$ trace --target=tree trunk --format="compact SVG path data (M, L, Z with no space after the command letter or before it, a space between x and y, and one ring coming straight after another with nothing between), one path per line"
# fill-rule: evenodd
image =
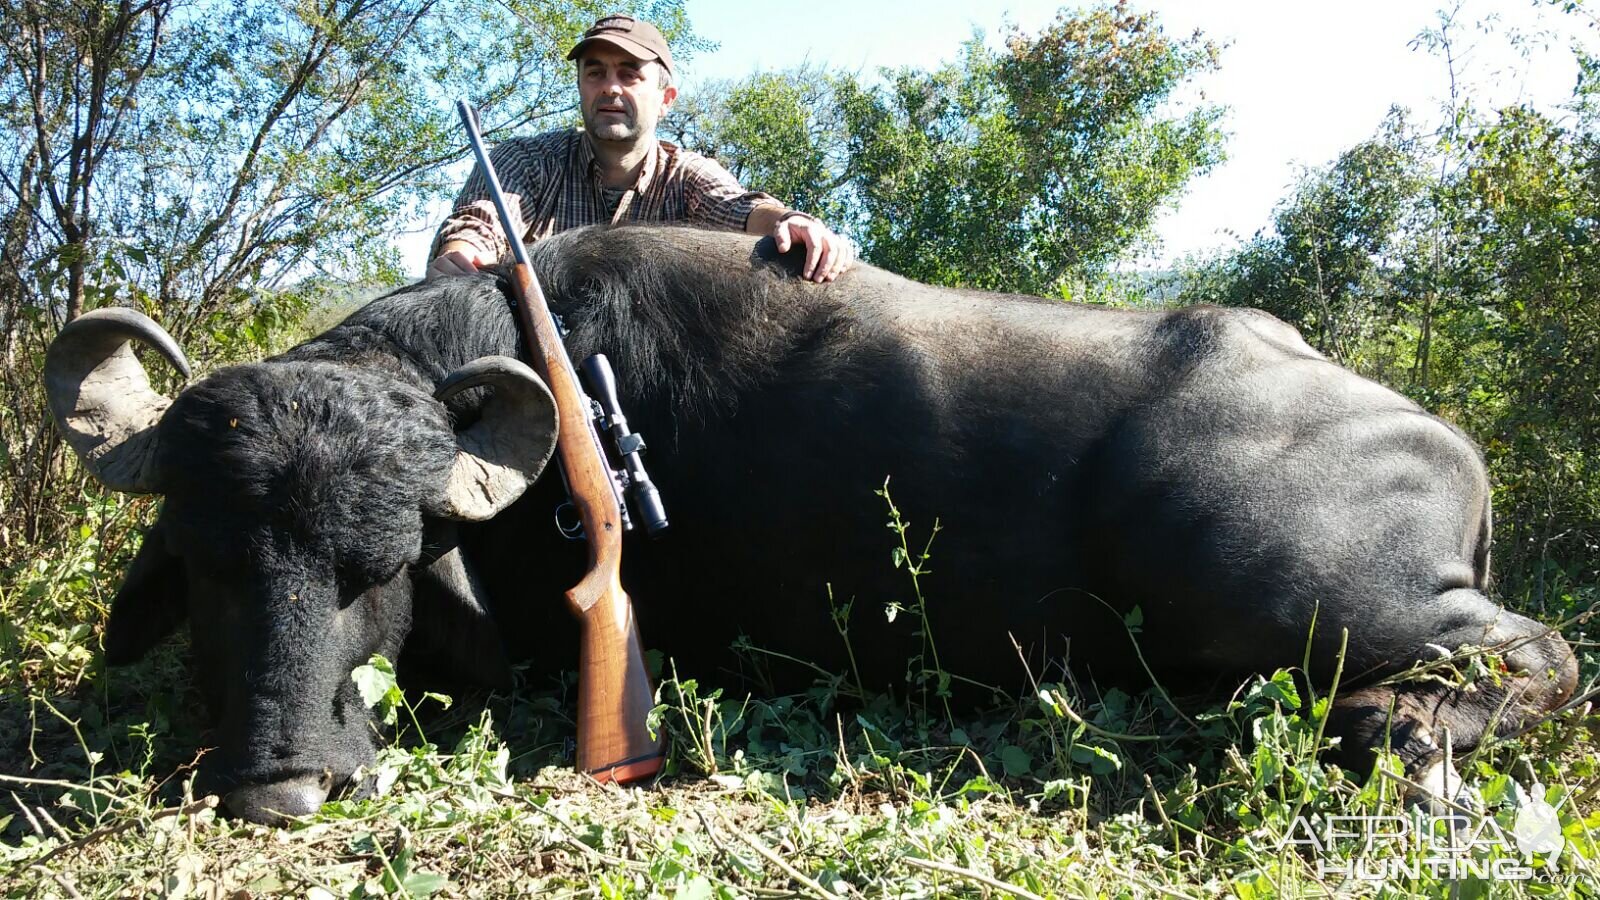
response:
M1416 392L1421 393L1428 389L1434 292L1430 290L1424 294L1416 362L1414 372L1414 384Z

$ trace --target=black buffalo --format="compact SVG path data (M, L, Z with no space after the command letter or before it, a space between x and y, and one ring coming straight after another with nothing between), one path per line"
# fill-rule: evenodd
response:
M1139 606L1143 652L1164 679L1215 679L1300 664L1309 640L1312 678L1327 683L1347 629L1346 679L1329 726L1353 756L1387 741L1418 774L1436 769L1446 728L1457 752L1558 706L1575 688L1575 659L1559 636L1489 601L1490 490L1479 454L1461 433L1404 398L1323 360L1289 327L1262 312L1212 308L1131 312L924 286L863 265L826 287L800 281L766 241L693 230L627 228L571 232L534 245L531 256L576 357L604 350L617 368L631 422L651 440L650 465L674 521L668 539L629 545L625 573L645 639L700 674L725 664L734 637L842 672L850 665L829 606L855 600L850 636L867 687L898 683L917 644L907 617L889 622L882 605L905 598L905 575L890 565L883 482L921 539L941 522L926 610L944 670L979 682L1015 687L1023 676L1009 634L1036 660L1065 657L1100 676L1142 678L1120 616ZM372 754L371 726L348 675L374 651L489 683L505 678L509 660L569 663L576 641L559 595L577 580L583 553L550 526L561 479L547 476L524 493L551 449L549 396L519 363L520 343L501 283L488 274L416 284L372 302L329 331L272 360L218 370L169 401L152 391L125 341L137 337L181 364L181 354L157 327L132 317L86 317L65 329L49 355L52 409L89 467L112 487L163 493L165 506L113 605L105 639L109 662L134 660L187 617L205 688L220 720L218 761L233 809L253 819L311 810ZM1378 684L1378 679L1461 645L1498 647L1510 673L1465 692L1437 679Z

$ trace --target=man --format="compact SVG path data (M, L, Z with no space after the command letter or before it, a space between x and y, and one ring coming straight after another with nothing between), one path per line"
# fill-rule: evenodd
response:
M830 282L847 269L855 256L851 245L813 216L788 208L765 193L745 191L729 172L710 159L656 138L656 125L675 100L671 54L657 28L621 14L600 18L567 56L577 61L583 131L563 130L501 142L490 155L504 190L514 226L531 242L572 227L610 222L675 222L772 236L782 253L798 242L806 248L803 276L815 282ZM466 274L510 254L481 171L476 167L457 199L456 206L437 234L428 274Z

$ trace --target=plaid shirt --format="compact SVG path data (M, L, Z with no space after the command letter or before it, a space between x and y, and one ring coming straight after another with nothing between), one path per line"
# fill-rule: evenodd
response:
M622 194L614 213L609 212L599 171L591 146L581 130L569 129L510 139L495 146L490 155L504 192L513 224L529 243L570 228L601 223L683 221L703 227L743 231L750 212L759 205L783 205L766 193L745 191L730 173L711 159L661 140L645 159L637 183ZM480 167L476 166L458 196L453 211L440 228L428 256L432 259L446 241L464 241L498 259L511 255Z

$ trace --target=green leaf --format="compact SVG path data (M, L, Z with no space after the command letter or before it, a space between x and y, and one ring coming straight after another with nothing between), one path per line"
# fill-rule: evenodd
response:
M1297 709L1300 704L1300 697L1291 672L1279 669L1263 687L1262 696L1279 702L1290 708Z
M429 897L448 886L449 882L445 876L429 873L415 872L405 876L402 886L411 897L424 898Z
M1137 633L1142 629L1143 619L1142 610L1136 605L1124 618L1125 627L1132 633Z
M1043 800L1047 802L1070 791L1074 784L1064 779L1053 779L1046 782L1044 786Z
M1268 876L1263 874L1238 880L1233 883L1236 896L1241 900L1257 900L1257 898L1270 898L1276 896L1276 888Z
M1003 787L983 776L977 776L967 781L956 793L962 796L973 793L987 794L1004 792Z
M392 664L382 656L374 655L367 664L355 668L350 676L356 684L365 704L369 708L375 707L398 686Z
M1076 763L1089 765L1093 774L1108 774L1113 771L1120 770L1122 766L1122 761L1118 755L1102 747L1090 744L1074 744L1071 750L1071 757Z
M351 677L357 686L364 704L378 713L385 724L394 724L398 717L398 708L404 701L403 693L399 688L392 664L380 655L373 655L367 664L352 669Z
M1007 776L1019 777L1031 774L1033 767L1033 759L1027 751L1015 745L1006 745L1001 749L1000 756L1004 772Z
M1508 775L1501 773L1495 775L1484 782L1480 789L1480 795L1486 807L1491 808L1498 807L1508 795L1511 780Z

